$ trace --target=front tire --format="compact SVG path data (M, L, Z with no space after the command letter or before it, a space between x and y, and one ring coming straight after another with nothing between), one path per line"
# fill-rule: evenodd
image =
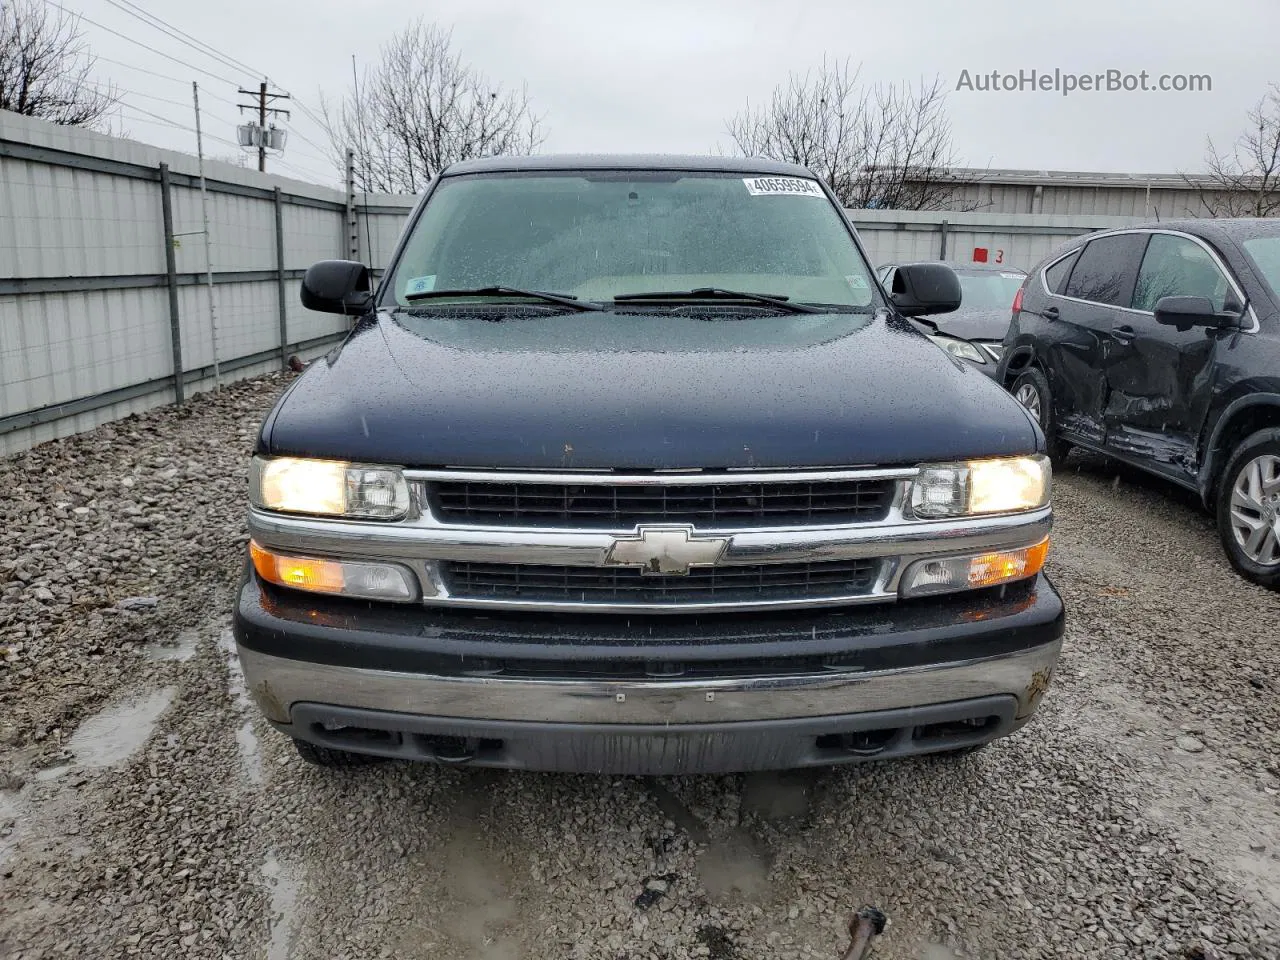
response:
M1054 467L1060 467L1070 451L1070 444L1058 437L1052 413L1052 399L1049 385L1046 376L1038 369L1033 367L1027 369L1016 378L1010 389L1011 394L1036 419L1045 435L1047 452Z
M1219 484L1217 498L1217 525L1224 549L1233 567L1248 580L1272 590L1280 590L1280 429L1267 429L1252 434L1238 446L1228 462Z

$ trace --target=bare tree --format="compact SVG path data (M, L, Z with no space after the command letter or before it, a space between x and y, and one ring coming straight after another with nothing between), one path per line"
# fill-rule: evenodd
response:
M340 166L344 169L346 148L355 149L357 182L366 191L417 193L440 169L458 160L503 154L529 154L542 143L541 119L533 114L526 90L505 90L466 65L452 47L450 32L419 19L381 49L379 61L368 68L335 108L322 102L328 133Z
M1268 91L1247 114L1248 127L1236 140L1229 152L1220 152L1209 138L1206 157L1207 176L1183 177L1198 193L1204 212L1211 216L1240 217L1267 217L1280 215L1280 84L1272 82Z
M92 127L100 126L119 98L113 87L96 85L90 78L96 62L82 39L79 17L60 8L52 8L41 0L0 0L0 109L51 121L58 124Z
M824 62L816 72L790 75L787 82L775 89L767 106L754 110L749 106L727 121L727 131L741 153L806 165L823 179L846 207L877 207L907 209L939 209L949 206L957 187L949 171L956 163L942 80L923 81L916 87L894 84L861 85L859 70L846 61Z

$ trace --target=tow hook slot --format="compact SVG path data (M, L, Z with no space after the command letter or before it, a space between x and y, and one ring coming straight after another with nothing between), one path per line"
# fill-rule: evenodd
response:
M914 728L913 740L922 741L962 738L971 738L973 735L983 733L999 725L1001 719L996 716L986 716L924 725Z
M658 678L670 678L682 676L687 672L682 664L667 662L646 662L644 666L644 672L647 677Z
M416 737L421 750L438 763L449 765L461 765L474 761L479 754L486 749L501 747L501 741L491 739L437 735L420 735Z
M818 736L816 746L821 749L835 749L851 754L862 756L873 756L884 751L899 733L898 728L888 728Z

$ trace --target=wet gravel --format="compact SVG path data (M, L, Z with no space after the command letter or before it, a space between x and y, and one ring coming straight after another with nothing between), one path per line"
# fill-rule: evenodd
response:
M245 463L259 420L287 378L268 377L0 461L0 864L0 957L417 958L559 958L761 960L840 957L849 911L872 902L891 916L877 958L1280 958L1280 598L1238 580L1223 561L1210 520L1183 494L1098 459L1074 459L1059 478L1052 574L1070 606L1066 653L1039 720L1019 734L963 759L923 759L811 773L657 779L555 776L389 764L336 774L309 767L249 710L228 644L227 612L241 560Z

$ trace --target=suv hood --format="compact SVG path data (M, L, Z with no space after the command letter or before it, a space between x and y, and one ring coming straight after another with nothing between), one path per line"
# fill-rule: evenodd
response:
M310 365L264 422L259 452L417 466L589 469L737 468L889 465L1035 452L1040 434L1017 402L980 373L948 356L902 320L884 315L831 314L721 316L711 320L689 315L602 312L523 315L496 322L472 316L381 315L362 323L336 351Z

